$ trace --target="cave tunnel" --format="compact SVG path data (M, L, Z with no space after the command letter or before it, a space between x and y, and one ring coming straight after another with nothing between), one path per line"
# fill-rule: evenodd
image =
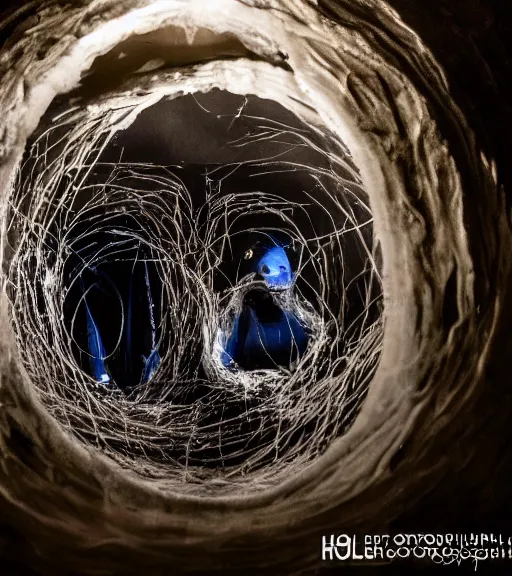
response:
M340 0L88 1L33 0L0 7L0 84L1 280L0 305L0 573L36 575L235 574L310 575L378 570L391 574L483 567L486 573L506 574L512 560L509 520L512 511L509 367L512 218L508 153L512 126L512 12L498 1ZM460 560L455 551L421 558L413 548L380 558L343 553L375 536L386 535L396 542L405 535L495 534L499 538L487 555Z

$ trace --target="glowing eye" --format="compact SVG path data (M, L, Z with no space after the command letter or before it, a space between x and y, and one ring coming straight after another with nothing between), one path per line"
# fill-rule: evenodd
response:
M250 249L246 251L243 258L247 260L252 258L253 254L253 250L251 249Z
M270 270L268 266L264 264L261 268L261 273L264 274L269 274L270 272Z

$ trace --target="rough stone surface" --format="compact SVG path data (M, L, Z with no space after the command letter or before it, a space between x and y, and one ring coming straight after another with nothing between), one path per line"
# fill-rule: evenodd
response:
M288 44L288 64L304 87L324 104L325 116L337 121L332 105L339 90L344 110L350 110L354 134L361 135L381 166L381 179L366 171L383 242L389 293L387 348L361 416L348 437L339 439L315 466L262 496L232 499L184 497L123 474L102 456L74 444L49 420L19 368L3 305L0 323L0 548L8 573L65 574L162 574L171 566L173 573L280 574L310 573L319 566L320 535L333 532L470 531L506 532L511 510L510 418L512 410L508 361L512 353L511 318L510 194L512 174L508 157L511 123L510 29L503 2L391 0L391 4L419 37L408 32L382 2L366 0L354 2L318 0L318 9L327 19L354 33L336 45L322 40L318 32L333 26L315 17L315 3L286 2L286 10L309 20L309 27L298 25L303 44ZM25 139L37 123L37 114L27 109L23 124L16 106L37 85L49 61L58 58L97 24L143 2L73 2L60 9L57 2L47 2L43 13L28 8L2 32L7 41L0 59L1 90L0 95L0 183L4 192ZM266 43L263 37L246 48L270 59L281 47ZM29 30L41 22L51 22L39 37ZM59 40L53 43L46 32L53 26L59 29ZM38 96L51 100L52 90Z

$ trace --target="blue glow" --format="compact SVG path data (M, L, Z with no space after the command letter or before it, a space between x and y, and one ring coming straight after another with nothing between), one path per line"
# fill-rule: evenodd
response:
M86 300L86 296L84 293L84 300L86 311L87 333L88 337L89 359L91 371L93 376L97 382L105 384L110 382L110 377L106 371L105 362L106 355L99 330L94 320Z
M151 352L147 359L143 358L145 363L142 375L142 382L146 383L157 369L160 363L160 358L156 344L156 325L154 317L154 307L151 293L151 289L147 263L145 260L145 272L146 292L148 305L150 325L151 327Z
M239 336L238 335L240 319L240 315L237 315L235 318L231 335L226 344L222 353L221 357L221 361L223 365L227 367L233 363L237 352Z
M287 255L284 249L280 246L274 246L268 250L262 258L257 262L257 271L264 279L267 285L271 289L287 289L292 285L293 277L290 263Z
M304 328L292 312L283 310L278 306L266 294L255 296L255 300L244 303L242 311L235 319L231 333L221 357L222 364L227 367L237 364L243 369L249 370L261 368L274 368L278 366L288 366L303 355L307 347L309 338Z
M157 369L160 363L160 357L157 349L153 349L151 353L148 358L143 357L144 364L145 363L142 376L142 382L145 383L151 378L153 374Z

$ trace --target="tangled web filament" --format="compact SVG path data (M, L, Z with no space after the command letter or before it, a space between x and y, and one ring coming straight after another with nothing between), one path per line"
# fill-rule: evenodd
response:
M60 116L35 138L20 171L9 214L9 289L12 317L25 368L47 407L68 431L85 442L97 445L121 464L149 475L210 490L212 483L221 488L256 480L261 490L279 479L279 473L314 459L353 422L379 359L382 340L380 260L379 247L373 236L372 215L357 172L344 148L317 128L287 124L274 119L246 116L256 127L245 136L228 142L231 149L249 150L249 160L223 164L175 165L104 159L120 116L118 110L87 110ZM252 370L223 364L221 354L248 292L263 283L254 272L244 270L244 254L270 238L281 238L294 265L293 298L272 293L274 304L288 308L308 332L307 350L289 366L269 366ZM84 279L88 276L100 297L87 293L104 338L106 364L117 374L107 386L96 381L87 366L90 356L84 335ZM132 356L137 367L126 371L126 324L135 315L151 320L154 348L160 358L152 373L142 377L149 344L139 344ZM151 290L152 317L142 296L132 305L127 292L130 281L142 286L145 278ZM314 161L297 160L296 150L305 151Z

